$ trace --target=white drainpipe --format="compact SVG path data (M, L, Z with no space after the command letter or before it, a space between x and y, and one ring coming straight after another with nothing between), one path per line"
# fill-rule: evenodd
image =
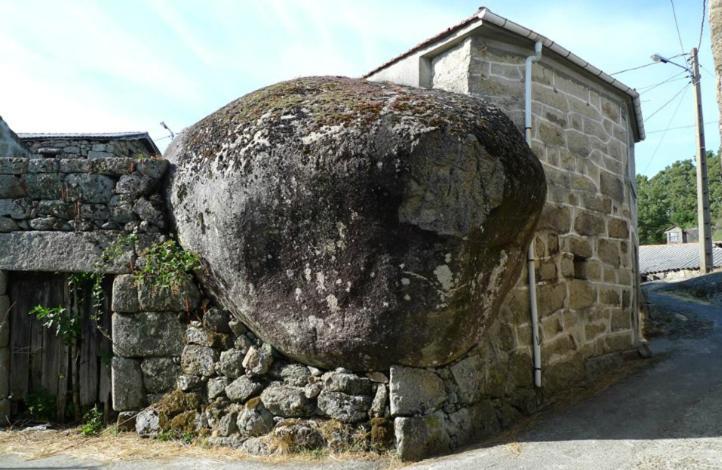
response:
M529 294L532 328L534 384L537 388L542 386L541 343L539 331L539 320L538 316L534 253L534 239L533 237L527 251ZM525 62L525 135L527 144L531 147L532 139L532 65L542 57L542 42L536 41L534 49L534 55L528 56Z

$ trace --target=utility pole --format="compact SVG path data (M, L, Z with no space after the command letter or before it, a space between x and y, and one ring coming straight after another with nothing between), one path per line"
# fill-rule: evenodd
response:
M700 272L709 273L713 268L712 239L709 204L709 198L706 153L700 82L701 77L699 72L698 53L697 48L693 48L690 54L689 61L691 68L674 62L658 54L651 55L652 61L674 65L687 71L690 75L695 93L695 103L697 138L696 168L697 186L698 232L698 238L700 265Z
M700 266L700 271L707 274L713 269L712 238L710 218L709 198L707 164L704 129L700 82L700 77L697 48L693 48L690 55L692 82L695 92L695 103L697 138L696 172L697 186L698 229Z

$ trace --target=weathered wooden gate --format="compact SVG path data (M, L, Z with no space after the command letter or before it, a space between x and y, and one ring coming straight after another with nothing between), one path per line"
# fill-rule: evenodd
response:
M11 305L10 324L10 388L13 417L25 414L28 404L39 397L44 397L45 401L55 400L56 410L65 410L72 401L70 373L71 359L68 348L54 332L43 327L35 317L28 314L36 305L69 307L70 298L66 283L68 274L28 272L11 272L9 278L9 292ZM112 344L99 330L95 321L90 318L92 309L91 290L90 285L81 287L82 309L80 360L80 402L84 409L99 403L103 407L110 398L110 361L112 353ZM111 321L110 304L112 280L106 277L103 282L104 298L103 312L99 322L104 332L110 332ZM60 419L65 413L55 412Z

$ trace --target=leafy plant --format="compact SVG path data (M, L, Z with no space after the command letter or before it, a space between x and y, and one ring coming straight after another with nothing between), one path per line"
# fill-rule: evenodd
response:
M25 400L26 409L31 418L38 421L50 421L56 416L56 397L44 389L40 389L40 390L28 393L28 394Z
M138 239L137 235L133 233L120 236L112 243L103 250L102 257L103 261L107 263L118 259L127 251L134 246Z
M95 407L94 407L84 414L80 432L82 435L87 437L91 436L95 436L100 433L104 426L102 413Z
M56 336L60 337L63 342L67 345L72 345L80 336L80 321L77 314L63 307L58 306L54 307L46 307L41 305L37 305L27 314L35 316L41 323L43 327L55 331Z
M137 283L149 284L158 288L169 288L174 291L181 287L188 274L200 267L200 260L197 254L183 250L174 240L169 240L153 244L144 251L144 263L135 271L135 279Z

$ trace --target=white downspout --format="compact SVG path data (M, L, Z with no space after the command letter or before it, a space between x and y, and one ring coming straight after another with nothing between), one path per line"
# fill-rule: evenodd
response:
M527 251L529 294L531 312L533 359L534 385L540 388L542 384L541 345L541 341L539 331L539 322L537 304L537 297L535 271L534 248L534 239L533 237ZM532 65L542 57L542 42L536 41L534 48L534 55L528 56L525 62L525 136L527 144L531 147L532 141Z

